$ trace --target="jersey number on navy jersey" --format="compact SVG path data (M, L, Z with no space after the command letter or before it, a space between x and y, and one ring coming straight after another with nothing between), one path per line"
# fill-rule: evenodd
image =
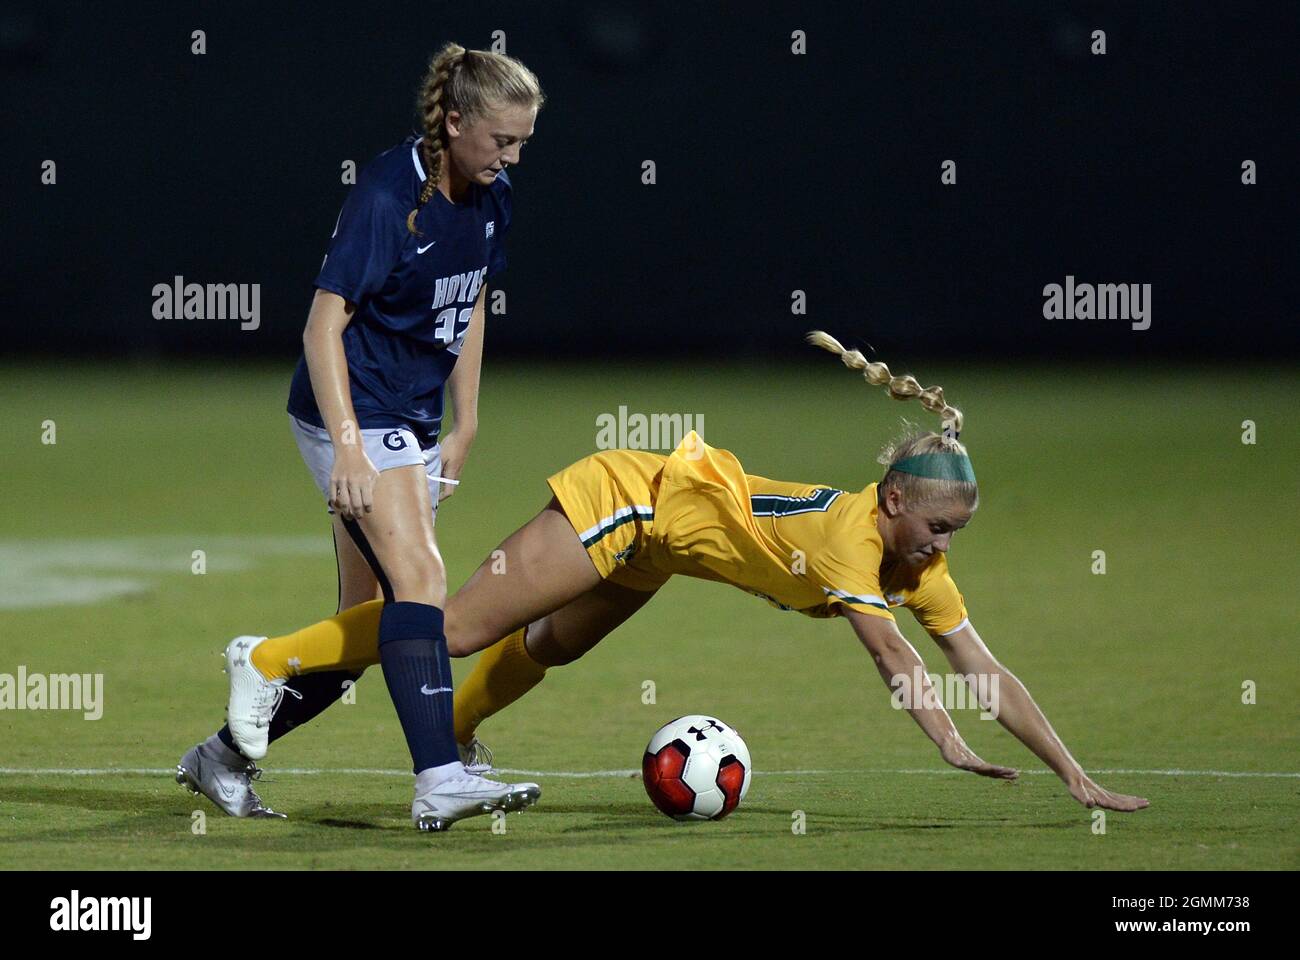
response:
M464 308L448 307L439 312L435 319L435 335L453 355L459 355L465 334L472 317L473 308Z

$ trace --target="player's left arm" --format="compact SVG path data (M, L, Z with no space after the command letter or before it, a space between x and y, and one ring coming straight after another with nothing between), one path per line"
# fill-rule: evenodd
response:
M454 415L453 427L441 441L441 467L443 477L458 479L476 435L478 426L478 401L485 322L485 303L487 288L486 282L481 288L462 342L460 354L448 380L448 391ZM452 495L456 487L450 484L441 484L439 494L440 501Z
M1072 796L1087 807L1098 807L1127 812L1149 806L1145 798L1114 793L1103 788L1090 778L1070 753L1020 680L996 659L967 619L960 628L945 635L931 634L956 672L964 676L984 677L982 684L990 702L980 704L984 709L993 714L999 723L1049 766L1066 784Z
M1013 779L1018 775L1014 769L986 763L966 744L946 710L934 692L923 663L916 651L901 633L892 617L871 615L845 603L841 609L863 645L871 656L882 678L891 692L891 699L901 694L900 703L937 747L944 760L957 768L994 778ZM919 689L912 689L913 678L919 678Z

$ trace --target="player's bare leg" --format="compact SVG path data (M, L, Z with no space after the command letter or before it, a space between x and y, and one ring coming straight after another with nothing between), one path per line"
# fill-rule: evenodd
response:
M383 598L377 579L368 563L348 533L341 517L337 513L331 516L338 571L338 613L359 604Z
M496 810L518 810L535 803L541 793L537 784L507 784L468 774L459 758L453 731L451 669L444 636L445 572L435 539L428 481L422 464L382 471L375 486L372 511L344 521L349 534L374 571L386 598L379 626L379 654L385 680L406 736L417 774L411 819L421 830L443 830L459 819Z
M603 580L591 589L483 651L470 675L461 684L456 696L455 715L457 738L466 754L476 762L491 766L491 752L478 741L477 728L482 721L518 700L541 681L549 667L570 663L583 655L628 619L654 595L654 591L635 590ZM454 606L467 587L449 601Z
M409 465L380 472L375 484L373 509L351 520L341 520L357 550L364 556L367 549L372 555L371 566L377 577L383 575L391 591L389 602L414 602L442 607L446 600L446 574L435 538L427 479L422 465ZM362 537L358 542L357 529Z
M577 660L645 605L656 592L636 590L603 580L592 589L537 621L529 625L525 639L528 654L540 664L547 667L564 665Z
M544 509L502 543L449 602L445 617L449 650L452 656L467 656L493 644L522 627L550 614L596 587L602 580L559 502L553 497Z

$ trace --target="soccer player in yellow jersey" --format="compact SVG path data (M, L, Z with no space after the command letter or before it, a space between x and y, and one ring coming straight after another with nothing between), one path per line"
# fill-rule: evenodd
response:
M1149 805L1145 798L1114 793L1095 783L1068 751L1019 680L992 655L971 624L961 595L949 574L945 557L955 532L968 524L979 502L976 481L966 449L958 440L963 414L945 403L941 387L922 388L913 377L899 377L819 331L808 340L839 355L845 364L900 399L915 397L945 421L945 432L912 434L884 452L884 478L857 492L747 475L734 454L708 445L692 431L670 456L621 449L594 454L548 478L553 498L539 514L503 542L446 605L446 633L452 657L485 651L454 697L455 732L467 762L489 758L476 737L478 725L540 683L547 668L575 661L636 612L674 573L731 584L783 608L815 617L847 619L889 687L950 765L982 775L1011 780L1017 770L984 762L968 747L929 685L921 658L896 627L893 609L907 607L940 647L956 672L997 681L978 685L984 697L996 690L998 703L980 703L1062 779L1073 797L1086 806L1130 812ZM361 668L376 662L378 603L366 604L299 632L261 642L249 660L262 683L283 685L300 673ZM228 724L237 742L264 753L270 697L231 699Z

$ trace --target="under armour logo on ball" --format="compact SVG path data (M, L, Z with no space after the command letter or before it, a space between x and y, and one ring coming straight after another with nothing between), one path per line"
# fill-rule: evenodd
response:
M705 739L707 734L710 729L715 729L721 732L724 728L711 718L702 728L688 727L688 733L692 733L696 735L697 742Z

